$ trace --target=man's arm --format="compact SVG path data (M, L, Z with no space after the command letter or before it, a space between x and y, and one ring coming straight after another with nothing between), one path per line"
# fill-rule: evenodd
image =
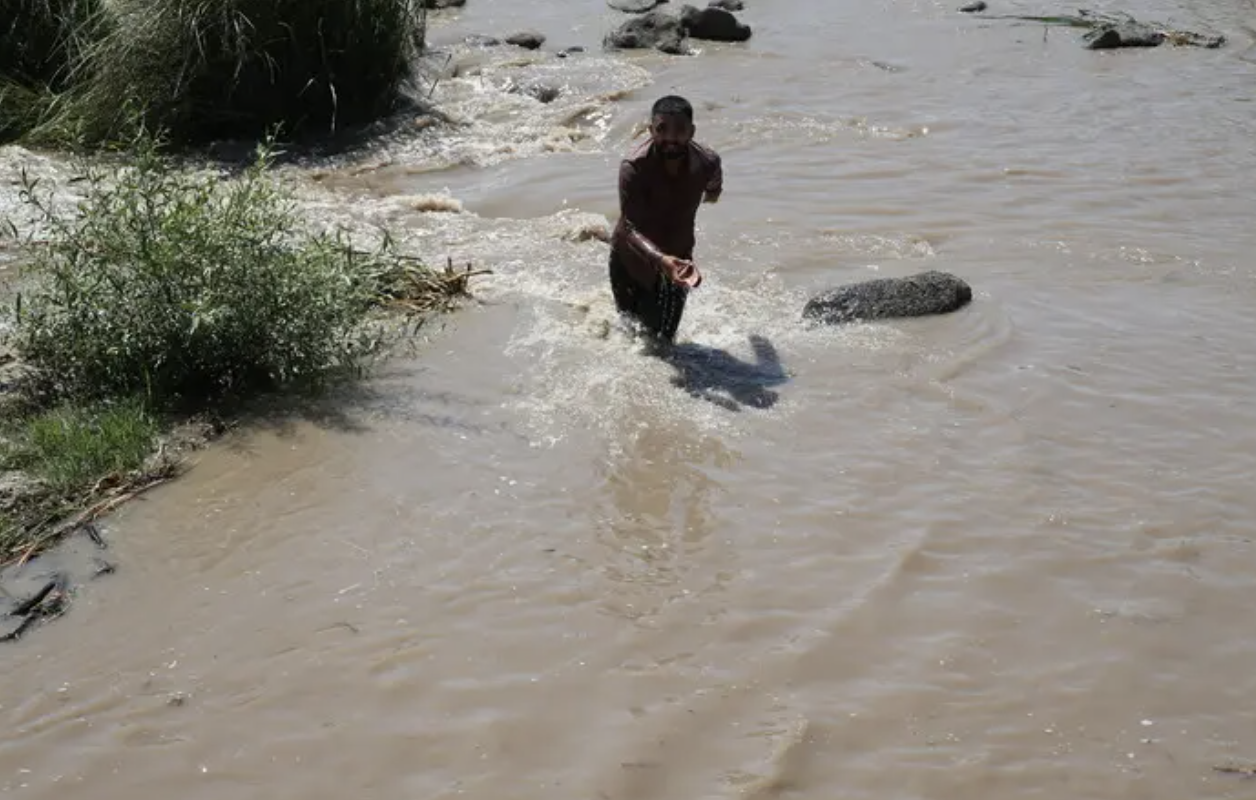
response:
M664 255L655 244L637 229L635 221L644 218L647 213L648 204L643 190L641 177L631 162L626 161L621 164L619 175L620 223L618 227L623 234L622 244L639 257L661 269Z
M709 203L716 203L721 195L723 190L723 183L722 160L718 154L712 151L711 169L711 173L706 186L704 194L703 201Z

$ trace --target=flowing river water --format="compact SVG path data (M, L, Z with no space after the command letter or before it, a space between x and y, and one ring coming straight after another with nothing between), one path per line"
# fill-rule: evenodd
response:
M499 798L689 800L704 798L1249 798L1251 784L1214 766L1256 764L1256 637L1249 623L1256 590L1256 318L1256 61L1253 0L1136 0L1123 11L1228 35L1225 48L1086 52L1075 30L976 18L925 0L748 0L749 44L704 44L696 57L600 52L600 37L618 17L600 2L473 0L435 19L429 36L450 68L432 96L466 128L422 131L352 161L289 172L315 219L390 224L416 253L494 270L474 284L477 300L347 400L342 414L249 431L200 453L190 474L116 513L105 526L120 572L81 589L71 614L4 651L0 697L0 794L17 798ZM695 102L699 137L725 156L726 195L700 212L697 258L708 280L690 299L677 367L644 356L615 320L606 282L606 245L590 234L616 217L616 166L655 97L675 90ZM807 294L839 283L926 269L953 271L974 285L975 303L952 316L812 330L798 321ZM527 26L549 37L543 52L459 46L466 34L504 35ZM563 88L549 105L509 89L532 80ZM1017 5L1022 14L1072 11Z

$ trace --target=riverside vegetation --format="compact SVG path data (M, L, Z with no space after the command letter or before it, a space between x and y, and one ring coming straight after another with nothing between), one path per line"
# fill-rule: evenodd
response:
M366 246L346 232L307 228L295 200L273 175L276 130L295 138L331 134L344 126L369 125L408 107L417 58L422 54L426 20L420 0L62 0L1 0L9 11L0 18L0 141L74 152L80 201L69 211L53 200L55 192L22 174L21 205L36 221L25 232L9 221L4 227L19 251L20 274L8 289L0 361L0 568L24 564L76 529L91 529L93 519L178 472L183 431L198 420L219 419L259 398L315 390L360 374L410 319L453 308L477 271L435 267L399 251L389 234ZM186 165L198 146L224 137L252 144L254 158L234 172Z

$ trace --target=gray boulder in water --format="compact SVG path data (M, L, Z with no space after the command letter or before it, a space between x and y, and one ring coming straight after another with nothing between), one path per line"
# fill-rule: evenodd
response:
M666 0L608 0L608 4L612 9L626 13L636 14L645 13L668 1Z
M833 325L854 322L945 314L958 310L971 302L972 292L968 284L954 275L937 271L928 271L901 278L880 278L839 287L821 293L811 298L804 307L803 319Z
M605 36L603 43L604 49L647 49L654 48L666 53L680 55L687 54L685 31L679 18L666 12L655 10L630 19Z
M683 5L680 14L681 23L686 33L692 38L705 40L725 42L744 42L751 38L752 32L750 27L736 18L731 12L722 8L711 6L700 9L691 5Z
M1183 31L1170 31L1151 25L1131 20L1094 27L1082 37L1085 48L1092 50L1147 47L1156 47L1166 42L1182 45L1190 45L1211 49L1220 48L1225 42L1225 36L1201 34Z

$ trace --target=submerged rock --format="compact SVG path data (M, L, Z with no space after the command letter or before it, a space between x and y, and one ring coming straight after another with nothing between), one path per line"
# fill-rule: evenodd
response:
M959 10L965 13L978 13L987 10L988 6L985 0L976 0L975 2L971 2L961 7Z
M744 11L745 7L743 0L710 0L708 7L720 9L732 12Z
M1148 47L1156 47L1166 43L1178 45L1186 45L1213 49L1221 47L1225 41L1225 36L1201 34L1187 31L1172 31L1148 24L1132 20L1096 26L1082 36L1083 46L1090 50Z
M681 23L687 35L696 39L726 42L742 42L748 40L752 34L751 28L737 19L730 11L716 7L699 8L689 5L682 6L680 17Z
M608 0L608 6L615 10L627 13L639 14L649 12L668 0Z
M536 31L528 30L515 33L509 36L505 40L506 43L516 46L534 50L540 48L546 40L546 36Z
M1117 24L1092 28L1082 38L1084 46L1088 49L1112 49L1132 47L1157 47L1165 41L1165 34L1156 28L1137 22L1123 22Z
M866 321L945 314L958 310L971 302L972 294L970 286L960 278L950 274L932 270L900 278L880 278L839 287L817 294L806 303L803 312L804 319L830 325Z
M561 88L547 83L531 83L526 85L512 87L511 92L516 93L523 94L531 97L543 104L547 104L558 98L561 94Z
M1223 46L1227 40L1223 35L1205 34L1184 30L1177 30L1161 24L1140 22L1126 14L1115 16L1081 9L1076 15L1036 16L1019 14L986 16L985 19L1005 19L1059 26L1087 28L1081 39L1084 47L1091 50L1127 48L1154 48L1166 43L1177 46L1190 46L1213 49ZM979 3L975 3L960 10L966 11Z
M659 11L651 11L626 21L604 37L603 46L607 49L648 49L653 48L669 54L686 54L685 31L678 17Z
M423 5L428 9L442 9L456 7L462 7L466 5L466 0L423 0Z

